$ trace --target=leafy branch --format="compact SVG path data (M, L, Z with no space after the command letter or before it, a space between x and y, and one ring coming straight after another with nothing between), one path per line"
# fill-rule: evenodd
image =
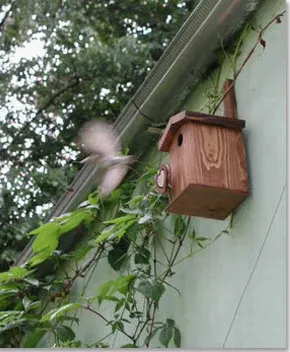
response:
M264 25L260 31L259 31L257 39L254 45L251 49L246 57L238 70L235 74L231 84L229 86L220 99L215 108L213 112L213 114L215 113L221 104L224 100L224 99L229 93L234 85L235 85L236 81L240 75L247 63L250 59L254 53L257 47L260 45L265 49L266 45L266 41L262 38L266 30L274 23L279 24L281 23L281 18L286 12L287 11L283 11L270 20L265 26Z
M156 229L167 216L164 212L165 199L155 192L153 179L156 169L151 169L141 177L142 181L146 185L147 193L135 197L131 195L135 185L123 185L101 204L96 204L97 198L90 196L88 202L72 213L61 216L31 232L35 239L33 245L34 254L25 267L15 267L0 275L0 282L3 294L0 299L3 304L2 308L3 318L1 327L5 332L2 338L6 341L5 346L35 346L42 334L51 333L54 338L54 346L79 345L74 339L73 324L78 322L76 313L82 309L87 310L101 318L112 331L102 338L98 338L95 347L105 347L107 339L119 332L129 339L129 346L150 346L151 341L156 332L160 332L160 343L167 346L172 336L168 339L168 331L175 331L180 335L178 328L155 320L160 300L167 287L172 287L166 280L172 276L170 269L160 278L157 263L162 261L156 249ZM76 280L84 280L92 267L101 264L106 257L114 271L119 271L133 261L133 265L129 270L129 275L105 283L97 288L97 295L93 297L86 297L85 292L80 302L69 303ZM60 236L79 226L84 226L91 234L91 238L72 253L61 253L56 249ZM37 275L37 266L47 260L53 261L58 269L63 261L75 261L75 268L70 275L66 273L63 280L57 277L40 279ZM173 243L178 240L179 244L172 253L171 263L163 263L163 267L173 265L187 230L184 226L178 236L171 234ZM100 310L103 301L110 301L115 305L113 317L106 317ZM118 204L114 219L108 220L102 218L101 206L107 209ZM95 247L95 252L84 265L78 265ZM11 296L21 296L22 302L13 306ZM135 323L135 330L129 333L126 328ZM28 304L22 300L30 302L29 315L25 314ZM181 339L176 339L177 347L181 345ZM10 302L9 313L5 305ZM50 311L51 303L55 305ZM66 325L66 321L70 322L70 326ZM98 222L93 221L97 216ZM7 322L13 321L12 325Z
M164 223L167 217L165 212L166 200L154 190L155 167L145 171L139 180L124 184L101 203L91 195L87 203L70 214L65 214L29 233L35 237L33 245L34 256L22 267L14 267L0 275L0 345L7 347L36 347L43 334L51 334L54 339L53 347L88 347L80 341L77 341L73 328L78 322L78 311L86 310L99 317L106 327L103 333L91 347L113 347L108 338L116 338L118 332L128 339L128 343L120 347L152 347L157 335L159 339L158 345L166 347L173 345L179 348L182 344L181 333L171 316L162 321L157 319L158 309L167 289L174 289L179 295L179 291L172 283L176 268L180 263L212 245L222 236L229 233L232 227L233 215L225 228L213 238L203 237L190 230L191 220L178 215L175 219L173 231L165 228ZM87 298L86 291L87 285L92 283L92 271L99 265L105 265L105 259L113 270L119 273L118 278L97 285L94 296ZM61 253L58 249L59 237L81 226L88 240L71 253ZM54 264L54 269L60 271L64 262L74 262L74 269L63 278L58 275L48 275L43 278L38 274L38 265L49 260ZM259 44L265 47L266 43L263 38L263 34L270 25L281 22L282 12L266 24L259 33L257 41L234 76L233 85ZM71 302L77 280L84 283L82 294L78 302ZM191 241L192 246L189 254L179 257L185 241ZM102 310L104 301L111 304L111 312L105 314ZM104 209L114 209L112 218L107 220ZM135 197L134 189L139 186L144 187L144 192ZM228 92L227 90L214 107L216 110ZM58 95L54 95L43 108L52 104ZM77 80L71 84L78 85ZM232 70L236 66L232 62Z

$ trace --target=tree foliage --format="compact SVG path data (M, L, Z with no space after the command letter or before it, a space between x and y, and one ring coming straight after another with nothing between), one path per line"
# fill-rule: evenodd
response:
M116 336L122 334L127 343L120 347L151 347L156 334L154 345L181 347L181 332L172 318L163 319L157 318L157 311L167 289L179 292L170 282L175 272L174 266L184 241L189 233L190 217L186 220L181 216L176 217L176 232L161 231L167 216L165 211L166 199L155 190L154 177L156 173L156 168L148 168L140 180L131 180L117 189L105 201L91 195L85 205L81 206L74 212L58 217L30 232L35 238L33 245L33 256L22 267L14 267L0 275L0 347L36 347L44 334L48 339L45 343L45 347L113 347ZM77 340L75 332L81 319L79 315L84 309L101 320L102 328L94 337L96 341L90 346L84 341ZM62 253L56 250L58 240L61 235L80 225L84 226L88 235L75 251L68 253ZM117 277L101 284L96 282L92 275L98 265L104 267L107 263L118 273ZM49 259L54 264L55 272L45 275L39 273L37 265ZM82 283L81 293L74 297L75 282ZM144 187L142 194L133 195L135 188L141 182ZM88 284L95 285L95 295L87 296ZM115 208L112 220L106 220L106 210ZM103 313L103 304L111 304L111 310ZM166 251L162 243L162 238L167 244L168 255L163 255ZM71 272L66 269L64 261L69 261ZM157 248L161 245L163 250L157 254ZM196 247L196 240L191 240L192 245Z
M93 347L97 348L123 346L119 347L182 347L182 332L173 318L161 316L159 309L164 298L170 289L181 296L180 290L174 286L172 279L178 272L177 265L211 245L231 228L231 222L215 238L200 237L192 228L191 218L178 215L169 217L165 210L167 203L166 198L155 190L155 182L156 168L142 168L143 174L138 180L131 175L129 180L113 191L107 199L101 201L95 191L74 211L55 218L30 232L34 237L32 257L22 266L15 266L0 274L0 347L22 347L31 348L43 346L50 347ZM93 329L93 345L76 339L77 325L82 322L83 310L100 319L101 329ZM86 234L77 249L66 253L56 249L61 236L72 230L80 230ZM94 275L98 266L103 269L108 265L117 273L103 282ZM53 272L44 274L38 265L49 260L54 268ZM123 340L116 342L117 335L122 335ZM172 226L172 230L168 228L168 219ZM111 215L111 219L107 220L108 211ZM46 334L45 341L39 341Z
M64 191L77 170L68 161L79 156L73 141L78 129L84 122L93 118L102 118L113 122L144 79L193 8L196 1L164 0L123 1L103 0L78 1L74 0L3 0L0 6L0 64L2 69L0 75L0 135L1 189L0 202L1 206L0 221L0 270L6 270L27 241L25 233L39 224L46 212ZM34 55L20 55L24 47L34 50ZM38 52L32 48L38 44Z

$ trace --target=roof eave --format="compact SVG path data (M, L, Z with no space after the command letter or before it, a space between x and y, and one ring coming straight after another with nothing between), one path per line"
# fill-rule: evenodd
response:
M147 126L156 123L167 121L169 116L176 113L189 93L195 86L208 69L217 60L217 51L220 47L220 39L226 44L239 30L249 16L255 11L262 0L201 0L171 42L157 63L131 99L121 112L115 123L116 129L120 135L122 142L126 145L136 154L140 155L152 141L153 135L145 131ZM55 205L45 221L64 213L74 210L90 193L95 179L98 173L98 167L87 164L82 167L69 187L74 192L66 192ZM32 256L32 239L21 253L15 265L22 265ZM73 233L66 235L61 248L71 247L78 237Z

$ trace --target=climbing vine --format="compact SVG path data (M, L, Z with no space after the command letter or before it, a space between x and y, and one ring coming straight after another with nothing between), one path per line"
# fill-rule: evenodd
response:
M139 180L124 184L105 200L100 200L97 193L91 194L86 202L82 203L76 211L54 219L30 233L35 239L33 245L34 254L25 266L12 268L7 272L0 274L0 338L1 346L10 347L35 347L43 335L49 334L53 341L51 347L112 347L117 334L123 335L128 342L119 347L150 347L154 337L158 337L159 343L165 347L172 346L181 347L181 333L175 321L169 317L164 322L157 319L156 314L161 300L166 290L173 290L180 295L179 290L170 282L174 274L173 267L196 251L205 248L216 240L199 236L192 230L190 217L175 216L172 232L165 225L168 216L164 210L167 202L165 198L155 191L154 184L155 168L149 168ZM106 334L89 346L75 339L74 327L78 324L77 312L84 310L98 317L106 327ZM116 280L111 280L95 287L95 296L86 296L86 288L90 281L92 272L99 265L104 265L107 261L112 269L120 274ZM83 232L88 234L85 241L74 251L69 253L61 253L57 248L60 236L79 227L83 227ZM48 259L53 262L55 273L42 277L37 274L37 267ZM71 302L70 294L74 291L74 285L77 280L82 280L84 287L78 301ZM191 242L190 251L184 258L180 258L179 253L186 238ZM109 316L102 313L103 302L110 302L112 308ZM143 191L134 196L135 187L140 187ZM69 263L69 274L65 269L65 262ZM108 221L105 215L109 212L113 214Z
M160 320L157 314L162 299L167 290L174 290L177 295L181 294L172 279L176 273L176 267L184 260L205 249L223 235L228 234L232 226L233 215L224 229L213 238L208 238L196 233L190 217L176 216L169 218L165 210L168 200L155 191L154 180L157 170L153 168L146 168L139 179L124 184L112 193L109 198L102 200L96 192L91 194L75 211L58 217L30 232L29 236L34 236L33 255L24 266L13 267L8 271L0 274L0 347L36 347L42 338L47 337L51 342L49 347L93 347L97 348L110 347L133 347L182 346L182 335L177 323L170 317ZM77 339L75 332L82 310L97 317L104 326L103 335L98 336L95 342L89 345ZM259 32L257 42L237 71L236 63L243 37L251 27L246 27L235 48L232 56L227 56L234 73L234 83L259 43L265 48L266 43L262 36L265 30L273 23L281 23L282 12L273 19ZM87 286L92 284L92 276L97 267L107 264L118 274L117 278L100 284L96 282L95 295L87 297ZM58 248L60 237L77 229L84 235L80 245L74 250L68 253L61 252ZM218 89L219 73L212 77L214 84L208 98L206 107L210 113L214 113L227 92L223 96ZM53 269L50 274L42 275L39 269L43 263L49 261ZM72 299L76 285L81 282L82 286L81 294L77 295L78 299ZM185 240L189 245L188 254L180 254ZM107 302L110 306L110 312L102 308ZM122 343L118 344L117 336L122 336ZM173 221L173 226L167 226L168 220ZM226 53L222 45L221 51Z
M234 86L237 80L243 71L246 65L253 55L258 47L261 46L265 51L267 43L263 36L269 27L274 24L280 24L282 21L282 17L285 15L286 11L282 11L269 20L264 26L259 27L250 20L246 23L239 37L234 44L226 51L222 38L220 38L220 61L219 68L211 72L209 79L211 83L209 87L206 91L205 99L205 103L200 107L199 111L205 110L210 114L215 114L227 95ZM241 56L241 48L251 32L253 32L257 34L256 40L243 61L242 62L238 68L237 66L238 58ZM227 70L224 75L226 77L232 76L232 82L229 86L226 91L220 90L220 85L223 67L225 61L227 65Z

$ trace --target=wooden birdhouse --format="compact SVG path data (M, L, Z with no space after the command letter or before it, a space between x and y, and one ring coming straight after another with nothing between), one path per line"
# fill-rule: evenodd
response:
M224 102L225 106L225 112L229 117L222 117L187 111L182 112L171 117L158 145L159 151L169 152L170 165L162 165L156 178L157 189L162 193L173 193L167 211L173 213L217 219L224 219L240 205L249 194L247 165L244 141L242 131L245 125L245 121L237 119L233 92L231 91ZM230 81L226 81L227 87Z

